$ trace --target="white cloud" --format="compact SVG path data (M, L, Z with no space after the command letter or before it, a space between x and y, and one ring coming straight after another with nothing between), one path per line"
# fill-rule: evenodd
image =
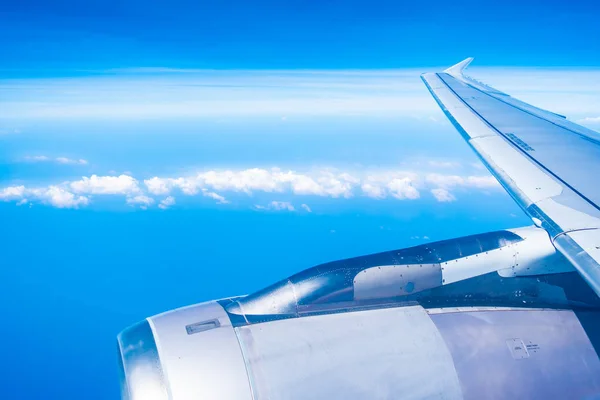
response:
M278 191L278 181L271 172L263 169L255 168L239 171L211 171L198 175L197 180L207 186L219 190L242 192L250 193L255 190L267 192Z
M14 200L18 200L24 197L26 191L25 186L20 185L22 186L14 186L5 188L0 191L0 199L6 201Z
M295 207L290 203L288 202L284 202L272 201L269 206L273 209L278 210L295 211Z
M311 208L306 204L301 204L301 208L310 213L312 212Z
M84 159L71 159L64 157L57 157L56 160L58 163L63 164L70 164L87 165L88 163L88 161Z
M101 176L93 175L90 177L82 177L82 180L71 182L69 185L72 190L77 193L94 194L112 194L131 195L140 193L140 189L137 180L128 175L112 176Z
M403 200L404 199L412 199L410 200L419 199L420 195L419 191L413 186L410 178L406 177L401 179L397 178L393 179L387 184L387 188L389 191L391 196L397 199Z
M89 198L82 196L78 196L62 188L55 186L51 186L44 191L42 191L38 197L42 198L52 205L59 208L77 208L80 206L84 206L89 204Z
M370 182L369 182L362 184L361 189L366 196L376 199L380 199L385 198L387 194L384 188L378 184L377 184Z
M137 205L141 207L139 208L145 209L154 203L154 199L151 198L145 195L138 195L133 197L129 197L126 199L126 203L133 206Z
M420 196L418 187L421 185L419 174L409 171L370 171L361 181L360 189L365 196L377 199L384 199L389 196L398 200L417 200Z
M438 202L451 202L456 200L456 199L448 190L441 188L435 188L437 189L432 189L431 192Z
M347 173L337 173L327 170L323 170L310 174L299 173L291 170L283 171L278 168L267 169L257 168L236 171L228 170L221 171L213 170L200 173L194 176L174 178L163 178L155 177L143 181L150 193L158 195L168 194L174 189L178 189L187 195L194 195L201 191L209 190L214 191L221 191L242 192L250 195L255 192L280 193L286 191L299 195L311 195L333 197L351 197L353 186L360 180Z
M291 212L295 211L295 207L289 202L273 201L268 204L269 205L263 206L259 205L255 205L255 208L261 210L285 211L289 211Z
M59 186L52 185L45 188L37 188L29 189L23 186L18 186L8 187L0 190L0 200L7 201L15 201L17 205L23 205L32 200L36 200L42 203L51 205L58 208L77 208L88 205L90 200L87 196L77 195Z
M144 184L145 184L149 192L156 195L163 195L169 193L172 187L171 180L167 179L163 179L156 177L150 179L144 180Z
M127 174L103 176L94 175L75 180L40 188L29 188L23 185L7 187L0 190L0 200L18 202L25 199L63 207L77 207L87 205L92 196L124 196L126 204L147 207L155 202L150 195L166 196L173 199L173 204L161 202L158 207L165 208L174 205L173 192L179 192L188 196L198 195L210 198L221 204L230 203L223 192L244 194L253 197L255 193L270 194L283 194L302 196L313 196L348 199L358 195L362 195L376 200L385 199L412 201L420 199L422 190L430 191L440 201L451 201L456 200L450 191L455 188L466 190L485 190L500 186L492 176L428 174L423 174L413 171L375 170L363 170L343 171L332 168L310 169L306 171L285 170L278 168L252 168L240 170L209 170L185 177L155 177L143 180L143 184L132 176ZM262 208L277 209L276 202ZM309 211L310 207L301 206L304 210Z
M90 195L123 195L127 196L127 203L131 204L136 203L143 203L148 201L146 196L142 194L136 180L129 176L124 175L118 176L99 176L93 175L90 177L83 177L78 181L68 182L41 187L28 188L22 185L9 187L0 189L0 200L9 201L14 201L18 204L23 204L23 200L28 201L32 201L36 200L42 203L51 205L60 208L77 208L88 205L90 201Z
M496 188L501 186L493 176L465 176L453 175L431 174L426 176L426 182L431 183L443 188L461 187L474 188Z
M37 155L33 156L27 156L23 159L28 162L54 162L59 164L70 165L87 165L88 161L84 159L72 159L65 157L59 157L53 158L43 155Z
M162 200L158 206L160 208L164 210L174 205L175 205L175 199L173 196L169 196Z
M17 205L22 205L26 203L31 199L35 199L43 203L49 204L59 208L76 208L87 205L89 202L89 198L85 196L79 196L74 194L63 188L52 185L46 188L42 188L28 189L23 186L16 186L4 188L0 192L0 200L9 201L15 201Z
M226 198L216 193L208 191L209 190L203 189L203 195L206 197L212 198L212 199L216 200L218 204L228 204L229 202Z

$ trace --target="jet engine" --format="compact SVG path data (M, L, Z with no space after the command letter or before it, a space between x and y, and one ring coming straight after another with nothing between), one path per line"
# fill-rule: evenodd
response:
M456 399L506 398L588 398L600 395L600 362L596 351L600 348L600 299L555 249L545 231L534 226L470 236L322 264L303 271L249 295L207 302L163 313L133 325L118 335L122 397L129 400L246 399L414 399L433 398Z

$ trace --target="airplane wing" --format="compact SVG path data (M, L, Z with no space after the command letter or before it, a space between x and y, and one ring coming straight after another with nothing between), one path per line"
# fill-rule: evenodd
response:
M563 116L530 105L467 76L463 72L473 59L469 58L439 73L424 73L421 78L445 114L479 158L536 225L545 229L549 234L556 249L567 258L596 293L600 295L600 182L600 134L569 121Z

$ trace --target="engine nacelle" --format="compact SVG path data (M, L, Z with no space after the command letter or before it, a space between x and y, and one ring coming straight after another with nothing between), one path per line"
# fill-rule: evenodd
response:
M447 319L474 312L489 313L484 320L494 324L502 339L498 350L503 356L524 357L530 355L513 335L536 331L525 321L535 317L540 327L539 340L548 335L547 327L563 326L562 352L566 342L578 361L568 365L570 374L588 377L600 386L600 362L592 347L581 345L590 341L573 313L565 314L558 311L582 307L596 310L600 305L598 298L555 250L545 230L533 227L476 235L323 264L301 272L250 295L198 304L151 317L123 331L118 337L121 365L123 398L132 400L187 399L241 399L394 398L463 397L466 385L475 385L478 381L460 373L457 362L462 347L472 349L471 345L449 346L456 331ZM565 382L564 367L554 369L541 365L554 382ZM476 324L477 319L456 319L457 324ZM524 379L523 388L531 387L531 382ZM521 312L498 314L497 310ZM521 376L531 376L526 369ZM514 390L515 382L506 385ZM498 368L515 368L499 364Z

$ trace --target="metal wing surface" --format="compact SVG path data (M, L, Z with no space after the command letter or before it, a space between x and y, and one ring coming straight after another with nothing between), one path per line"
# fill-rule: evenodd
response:
M532 106L467 76L463 72L473 58L469 58L440 73L426 73L421 76L427 87L445 114L485 165L534 222L548 232L555 246L573 265L596 293L600 295L600 188L598 176L600 172L600 134L569 121L563 116Z

